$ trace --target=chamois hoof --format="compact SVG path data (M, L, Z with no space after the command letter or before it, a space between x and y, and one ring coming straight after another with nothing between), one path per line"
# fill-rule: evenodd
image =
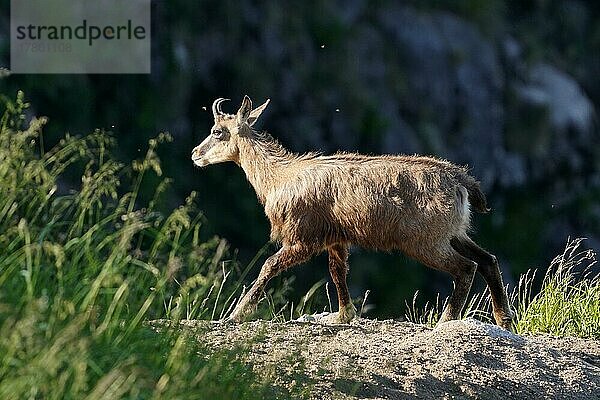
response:
M243 319L238 318L240 317L233 316L223 317L222 321L226 323L239 323L244 322Z
M435 326L436 328L447 322L455 320L459 320L461 319L460 316L452 315L446 312L446 310L443 311L445 312L443 312Z
M340 309L338 313L339 315L340 320L344 322L341 323L348 323L353 320L356 316L356 310L355 306L351 303L348 303L344 308Z
M516 333L516 322L513 318L507 317L500 320L501 321L496 320L496 324L500 327L510 332L515 333Z
M442 319L438 320L438 321L435 326L435 329L439 328L439 327L445 323L452 321L454 321L451 319Z
M352 304L348 304L338 312L330 313L327 312L310 316L303 316L305 321L315 322L323 324L333 325L340 324L349 324L356 315L356 309Z
M236 308L229 316L225 318L225 322L230 322L241 323L246 321L252 312L249 311L243 308L239 308L241 309Z
M512 310L507 313L502 311L498 312L494 312L494 318L497 325L506 330L515 333L516 331L516 321L515 314Z
M339 311L338 312L330 313L317 320L317 322L322 324L329 325L345 324L350 322L351 319L347 319L344 315L340 315Z

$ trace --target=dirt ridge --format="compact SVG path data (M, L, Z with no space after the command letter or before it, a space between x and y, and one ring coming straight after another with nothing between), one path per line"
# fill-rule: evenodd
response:
M469 319L445 323L434 329L406 322L357 319L346 325L324 325L308 322L293 322L281 323L258 321L239 324L183 320L179 326L193 333L212 350L244 346L249 349L247 359L258 373L274 381L274 388L281 396L302 394L311 399L454 399L469 398L494 399L523 399L542 398L565 399L600 399L600 341L572 338L558 338L545 335L523 336L513 334L496 326Z

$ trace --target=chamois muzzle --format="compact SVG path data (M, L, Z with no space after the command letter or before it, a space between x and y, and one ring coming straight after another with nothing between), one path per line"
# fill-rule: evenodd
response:
M200 146L196 146L193 150L191 156L192 161L193 161L196 166L203 167L207 165L208 164L203 158L203 151L201 151Z

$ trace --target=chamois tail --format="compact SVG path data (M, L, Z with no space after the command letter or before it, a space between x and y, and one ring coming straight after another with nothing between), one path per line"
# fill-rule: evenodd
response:
M474 178L466 173L461 173L458 177L459 182L464 186L467 191L469 202L475 211L482 213L486 213L491 210L487 207L487 201L485 195L482 191L480 187L480 183Z

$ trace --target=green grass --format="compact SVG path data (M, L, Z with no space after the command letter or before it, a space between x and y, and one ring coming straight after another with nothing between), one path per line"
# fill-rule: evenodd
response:
M577 239L568 242L564 252L555 258L552 262L544 277L541 290L534 297L530 296L534 272L521 279L521 289L514 294L518 319L517 329L519 333L546 333L558 336L574 336L587 338L600 339L600 275L590 272L596 261L596 255L593 250L581 250L583 239Z
M234 261L227 261L227 242L218 238L201 241L202 215L195 209L193 192L184 204L166 215L158 209L161 195L168 188L169 180L163 178L153 191L154 196L144 201L139 194L149 174L162 175L156 147L170 140L169 134L161 134L150 142L145 157L129 165L118 162L109 154L115 140L100 130L83 137L67 136L49 152L40 146L45 118L27 118L23 93L19 93L15 101L2 97L3 108L0 123L0 399L109 399L126 398L205 399L260 398L268 389L268 384L261 381L243 361L244 351L236 350L211 355L198 341L173 328L155 332L145 324L146 320L165 318L175 321L185 318L212 319L221 317L235 303L243 279L253 264L243 269ZM74 190L65 189L70 181L66 177L81 174L81 184ZM275 304L278 295L270 293Z
M535 283L536 270L531 270L521 276L517 287L509 291L512 306L516 314L516 332L520 334L538 334L543 333L559 336L572 336L585 338L600 339L600 275L592 272L596 262L596 253L589 249L582 249L583 239L575 239L567 242L564 252L554 258L546 272L539 290L533 295ZM439 296L435 303L427 303L422 307L417 306L418 292L416 292L411 305L407 304L406 318L412 322L435 326L439 319L446 300L440 301ZM491 323L491 299L486 289L486 292L472 296L464 310L463 317L472 317Z

